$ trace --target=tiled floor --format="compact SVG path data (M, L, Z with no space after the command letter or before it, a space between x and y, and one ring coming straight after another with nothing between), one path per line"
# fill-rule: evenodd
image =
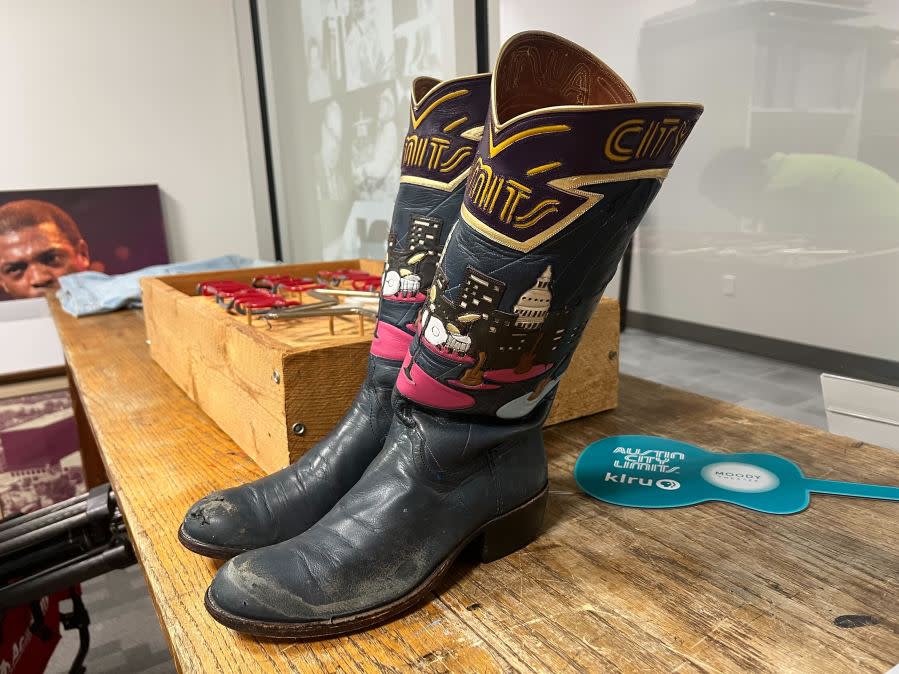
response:
M722 348L704 345L629 328L622 334L620 348L621 372L655 381L703 395L739 404L758 411L792 420L826 430L826 420L820 382L821 371Z
M91 619L90 632L91 643L85 665L90 674L110 673L151 674L167 674L176 670L157 619L140 567L136 565L124 570L114 571L82 584L83 600ZM63 637L54 653L46 671L55 674L67 673L78 648L78 636L76 632L63 632ZM68 602L64 602L62 610L69 610Z
M826 428L818 371L729 350L656 335L629 328L621 337L621 371L704 395L737 403L753 409L821 428ZM91 647L86 663L90 673L119 672L158 674L175 670L139 568L135 566L127 570L113 572L84 584L84 600L91 617ZM50 664L49 672L66 672L77 649L77 634L65 634Z

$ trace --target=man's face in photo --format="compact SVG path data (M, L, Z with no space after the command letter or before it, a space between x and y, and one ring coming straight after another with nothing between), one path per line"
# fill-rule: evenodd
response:
M82 240L73 245L56 223L49 221L0 234L0 286L14 298L38 297L59 286L58 278L63 275L86 270L90 266L87 244Z

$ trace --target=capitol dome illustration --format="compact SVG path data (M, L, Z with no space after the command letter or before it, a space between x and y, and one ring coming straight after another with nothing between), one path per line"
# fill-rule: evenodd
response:
M514 306L513 311L516 316L515 326L525 330L535 330L542 326L548 314L552 297L549 287L551 280L551 266L547 266L534 285L522 294Z

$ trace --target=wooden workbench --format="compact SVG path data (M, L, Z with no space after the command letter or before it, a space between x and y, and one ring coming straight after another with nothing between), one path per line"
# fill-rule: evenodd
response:
M619 410L551 428L545 435L550 461L550 503L544 535L524 550L487 566L461 565L426 606L386 626L353 636L308 643L266 643L236 634L214 622L203 607L203 595L217 565L183 549L175 534L188 505L212 490L254 479L260 470L193 404L149 357L141 313L132 311L75 320L50 300L71 374L122 510L177 665L183 672L424 670L461 672L526 671L854 671L884 672L899 661L899 504L815 495L809 510L794 516L770 516L719 503L655 512L600 504L578 491L571 473L576 456L586 444L605 435L639 433L672 436L716 451L769 451L797 461L809 476L899 484L899 454L639 379L622 377ZM857 620L835 620L844 615L867 616ZM853 629L836 623L868 623Z

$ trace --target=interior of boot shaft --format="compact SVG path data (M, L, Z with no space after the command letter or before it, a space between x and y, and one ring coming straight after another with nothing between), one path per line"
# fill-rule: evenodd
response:
M426 76L422 76L415 79L412 90L415 101L421 101L424 96L435 86L440 82L438 79Z
M633 94L621 78L595 56L573 44L561 41L551 35L523 35L520 41L509 44L503 52L495 73L496 81L496 112L500 123L527 112L545 107L573 105L605 105L635 102Z

